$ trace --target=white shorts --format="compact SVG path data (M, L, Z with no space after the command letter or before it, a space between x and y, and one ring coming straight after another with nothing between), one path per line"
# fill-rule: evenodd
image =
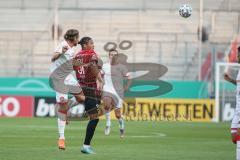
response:
M65 78L64 83L65 85L76 86L79 91L79 88L81 88L78 82L75 77L71 74L70 74ZM68 94L64 93L61 93L56 91L56 101L57 103L66 102L68 101Z
M105 98L103 97L108 97L112 98L112 99L114 102L114 107L116 107L118 109L122 108L123 102L123 98L122 100L123 96L123 92L116 93L118 92L111 90L104 90L102 97Z

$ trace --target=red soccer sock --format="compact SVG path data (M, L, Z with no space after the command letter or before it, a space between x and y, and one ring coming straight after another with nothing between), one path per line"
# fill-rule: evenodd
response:
M235 145L237 141L240 141L240 136L238 132L239 132L238 129L239 128L231 128L231 131L232 141Z

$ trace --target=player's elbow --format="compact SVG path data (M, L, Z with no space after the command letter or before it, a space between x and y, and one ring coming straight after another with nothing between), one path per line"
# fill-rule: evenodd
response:
M54 62L56 60L56 56L54 56L56 55L52 56L51 61L52 62Z
M54 62L55 60L55 58L53 56L51 59L51 62Z

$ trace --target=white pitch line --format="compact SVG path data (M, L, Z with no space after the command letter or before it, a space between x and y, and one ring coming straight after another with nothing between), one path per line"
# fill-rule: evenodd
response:
M151 138L162 137L166 137L166 134L162 133L152 133L155 135L137 135L131 136L127 136L125 137L138 138Z

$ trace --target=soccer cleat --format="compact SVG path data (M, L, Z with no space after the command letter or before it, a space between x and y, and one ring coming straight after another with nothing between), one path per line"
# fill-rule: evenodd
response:
M105 131L105 135L109 135L110 133L110 126L106 126Z
M124 129L120 129L120 138L124 138Z
M96 154L91 147L82 147L81 152L84 154Z
M61 150L65 150L65 140L63 139L59 139L58 142L58 148Z

